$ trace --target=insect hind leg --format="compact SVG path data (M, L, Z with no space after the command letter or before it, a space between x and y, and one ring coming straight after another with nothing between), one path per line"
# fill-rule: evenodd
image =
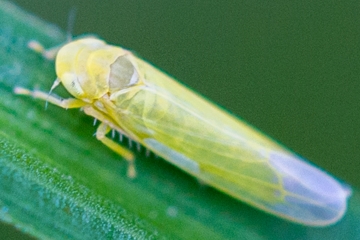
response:
M99 141L100 141L109 148L126 159L128 163L127 176L130 178L135 178L136 176L136 172L134 162L134 156L132 152L126 149L117 143L105 136L111 129L107 124L103 123L102 122L98 127L96 132L96 136Z

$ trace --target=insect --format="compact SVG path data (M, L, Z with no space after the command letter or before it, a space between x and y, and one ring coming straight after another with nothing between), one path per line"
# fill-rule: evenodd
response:
M127 160L129 164L127 175L135 178L134 154L105 135L112 129L141 144L166 160L209 185L229 195L264 211L285 219L302 224L314 226L323 226L335 223L344 215L350 190L332 177L253 128L182 85L147 62L137 57L129 51L117 46L110 45L100 39L89 37L72 41L55 50L45 50L37 43L32 42L31 47L49 58L56 55L56 71L57 77L50 91L61 83L74 98L62 99L52 94L36 90L32 91L19 87L15 88L15 94L30 95L64 108L82 108L86 114L93 117L101 122L96 131L97 139Z

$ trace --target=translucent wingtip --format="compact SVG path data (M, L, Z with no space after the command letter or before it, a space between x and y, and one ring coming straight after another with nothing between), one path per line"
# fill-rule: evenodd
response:
M303 224L322 226L333 224L340 220L346 211L347 205L347 200L351 194L351 187L341 183L328 174L306 162L297 156L290 154L286 154L276 153L271 156L271 165L280 174L284 191L281 193L285 203L273 205L273 210L279 213L284 217Z

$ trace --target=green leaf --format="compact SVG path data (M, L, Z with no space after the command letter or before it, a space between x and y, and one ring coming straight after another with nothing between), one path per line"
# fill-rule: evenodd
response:
M343 219L334 226L319 228L302 226L271 216L242 203L209 187L203 186L194 179L166 162L151 155L147 158L144 149L136 150L136 146L132 147L137 156L136 161L138 177L132 181L126 177L126 162L97 141L93 135L95 131L92 119L77 110L66 110L50 105L45 109L44 102L13 94L13 87L20 86L48 91L55 77L53 62L47 61L27 48L28 41L35 39L49 47L62 43L65 39L64 33L51 24L42 21L7 2L0 2L0 174L0 219L37 238L70 239L126 238L141 239L270 239L360 239L360 193L356 188L350 200L348 211ZM67 96L65 90L59 89L56 94Z

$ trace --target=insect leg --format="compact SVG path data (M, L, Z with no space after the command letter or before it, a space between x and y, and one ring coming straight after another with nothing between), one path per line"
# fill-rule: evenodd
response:
M53 95L37 90L33 90L33 91L23 88L19 87L15 87L14 92L17 94L22 95L26 95L31 96L35 98L45 100L43 101L49 102L55 105L66 109L69 108L79 108L85 106L87 103L81 100L73 98L63 99L61 99Z
M45 49L41 43L35 40L32 40L28 42L28 47L37 53L41 54L43 57L49 60L54 60L57 54L57 53L64 44L59 45L48 49Z
M134 156L132 152L124 148L120 145L105 136L111 129L107 124L103 123L101 123L97 129L96 134L97 139L101 141L102 143L121 156L125 158L128 162L129 166L128 165L127 175L128 177L133 178L137 175L136 174L134 163Z

